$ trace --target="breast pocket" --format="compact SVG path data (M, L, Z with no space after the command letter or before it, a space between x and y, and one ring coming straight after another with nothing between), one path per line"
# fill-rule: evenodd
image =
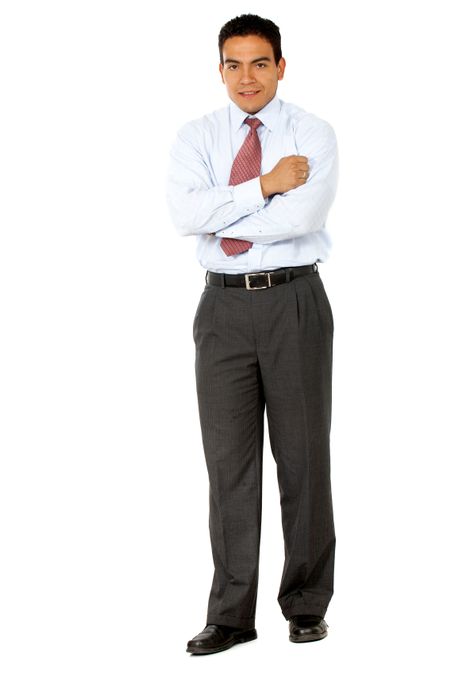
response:
M288 156L304 154L297 149L294 134L284 134L281 138L269 140L263 154L262 169L261 174L270 172L281 159Z

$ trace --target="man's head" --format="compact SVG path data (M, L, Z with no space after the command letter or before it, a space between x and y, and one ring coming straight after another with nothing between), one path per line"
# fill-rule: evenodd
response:
M281 51L281 40L279 28L271 21L252 14L244 14L229 21L220 30L218 43L220 56L219 70L229 96L238 107L250 114L255 114L267 104L276 94L278 83L283 77L286 63ZM256 92L246 96L244 92Z

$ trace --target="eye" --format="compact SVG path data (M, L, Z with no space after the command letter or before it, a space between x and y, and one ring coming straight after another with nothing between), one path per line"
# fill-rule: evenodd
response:
M264 63L259 63L256 65L261 66L264 68L266 67L266 64Z

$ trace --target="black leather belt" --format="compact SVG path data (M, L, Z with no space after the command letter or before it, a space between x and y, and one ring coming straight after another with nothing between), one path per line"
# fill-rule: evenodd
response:
M288 282L297 277L306 274L317 273L318 269L317 262L313 264L293 267L282 267L274 270L243 274L233 274L219 273L208 270L205 276L206 284L224 287L227 286L240 287L244 287L248 290L258 290Z

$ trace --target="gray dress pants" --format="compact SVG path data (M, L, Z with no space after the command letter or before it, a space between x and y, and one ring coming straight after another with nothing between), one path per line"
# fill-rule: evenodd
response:
M332 386L333 314L319 272L315 271L265 289L251 290L241 287L205 285L193 322L193 337L195 345L195 373L202 438L209 479L209 526L214 572L205 622L254 629L258 582L261 525L264 412L266 408L271 451L277 466L285 556L278 599L285 620L298 613L324 616L333 593L335 541L330 473L330 441Z

